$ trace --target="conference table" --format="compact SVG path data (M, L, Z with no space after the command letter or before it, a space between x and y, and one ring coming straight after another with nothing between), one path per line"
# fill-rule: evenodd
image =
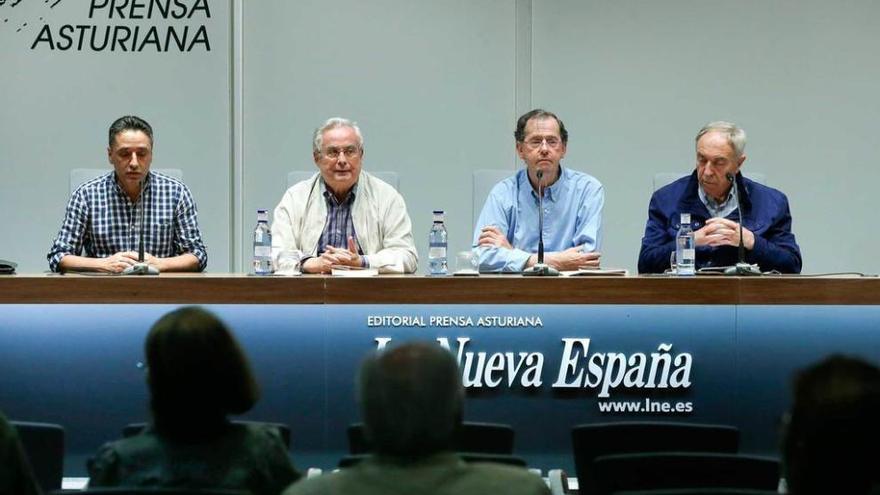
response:
M63 424L67 435L66 475L84 475L84 460L104 442L119 437L123 425L148 419L148 403L142 368L144 336L159 316L180 305L203 305L223 318L234 330L250 358L263 392L260 402L244 418L288 423L292 430L292 456L297 466L331 468L347 449L345 426L359 420L354 382L359 363L368 352L406 339L432 340L451 349L459 361L467 391L465 420L508 423L516 429L516 451L534 467L572 469L570 427L583 423L631 420L663 420L729 424L740 427L742 452L777 456L779 418L789 405L791 376L799 369L830 354L843 353L880 361L880 279L873 277L739 277L701 276L685 278L657 276L540 278L500 275L470 277L383 276L368 278L317 276L284 277L205 273L135 277L41 274L0 276L0 409L10 418Z

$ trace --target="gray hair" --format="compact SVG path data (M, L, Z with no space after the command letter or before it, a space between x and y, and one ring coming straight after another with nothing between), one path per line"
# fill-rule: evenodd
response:
M367 437L377 453L406 459L422 458L440 451L451 449L455 432L461 424L464 400L461 372L455 359L449 350L430 342L409 342L377 354L372 354L364 361L359 374L358 393Z
M742 156L744 152L746 144L746 133L742 128L733 123L725 121L715 121L707 124L696 134L695 142L698 142L702 136L710 132L719 132L723 134L735 152L736 156Z
M327 120L319 127L314 130L313 137L313 153L316 154L320 153L323 143L323 133L328 130L345 127L350 128L354 130L358 140L358 145L361 150L363 150L363 136L356 122L345 118L335 117Z

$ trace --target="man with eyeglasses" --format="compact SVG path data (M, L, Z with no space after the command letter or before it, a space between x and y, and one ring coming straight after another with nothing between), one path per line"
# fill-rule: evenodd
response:
M313 177L294 185L287 190L275 210L272 227L273 249L277 268L284 270L299 270L304 273L330 273L333 266L340 265L352 267L376 268L383 273L411 273L416 270L418 261L412 235L411 223L403 198L392 186L361 170L364 150L362 133L356 123L345 118L331 118L315 130L313 137L313 158L319 170Z
M560 163L567 150L568 133L562 121L554 114L542 109L535 109L521 116L518 120L515 132L517 154L527 167L493 187L481 212L474 234L474 248L480 262L480 270L486 272L520 272L536 263L539 238L539 184L543 185L545 264L558 270L573 270L589 267L598 267L600 255L597 251L600 244L604 191L600 182L590 175L562 167Z

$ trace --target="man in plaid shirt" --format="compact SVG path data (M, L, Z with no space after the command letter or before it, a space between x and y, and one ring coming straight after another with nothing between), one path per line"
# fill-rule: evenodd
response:
M179 180L150 171L153 145L152 127L140 117L126 116L116 120L109 129L108 157L115 170L82 184L70 197L62 226L47 257L52 272L77 271L92 271L118 273L137 263L141 229L141 208L144 208L144 262L163 271L200 271L206 268L207 254L198 226L196 205L189 189Z

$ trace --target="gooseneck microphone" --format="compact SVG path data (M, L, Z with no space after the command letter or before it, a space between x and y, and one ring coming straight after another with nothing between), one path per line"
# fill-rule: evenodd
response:
M144 196L147 176L146 173L144 177L140 182L140 190L138 199L138 203L140 210L140 226L139 239L138 262L126 268L122 273L124 275L159 275L159 269L145 262L145 250L144 246L145 230L145 210L146 208Z
M523 271L523 276L559 276L559 272L555 269L549 266L544 263L543 223L544 216L543 203L543 193L544 189L543 178L543 171L539 169L536 173L538 181L539 211L539 235L537 259L535 264L530 268Z
M749 276L762 275L758 266L749 264L745 261L745 251L742 230L743 220L741 202L737 182L734 175L728 172L725 177L732 185L736 202L736 207L738 214L739 230L738 261L735 266L729 267L724 271L724 275Z
M543 171L539 169L536 173L539 185L538 192L539 190L539 238L537 258L537 264L544 264L543 225L544 216L543 203Z

